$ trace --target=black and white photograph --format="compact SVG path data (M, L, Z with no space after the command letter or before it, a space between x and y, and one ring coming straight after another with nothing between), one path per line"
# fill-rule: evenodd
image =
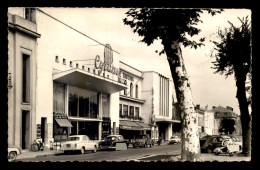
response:
M8 61L6 83L8 112L7 121L7 131L8 153L5 158L8 164L19 162L104 162L181 162L247 162L251 162L252 140L252 10L247 8L153 8L61 7L8 7L7 17Z

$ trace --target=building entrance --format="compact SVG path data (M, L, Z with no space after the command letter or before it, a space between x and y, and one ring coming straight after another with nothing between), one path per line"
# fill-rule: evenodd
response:
M47 123L47 118L41 118L41 136L42 142L43 142L47 141L45 140L47 132L47 127L46 129Z
M22 149L28 149L29 147L29 140L30 124L30 112L28 111L24 111L23 109L22 114Z

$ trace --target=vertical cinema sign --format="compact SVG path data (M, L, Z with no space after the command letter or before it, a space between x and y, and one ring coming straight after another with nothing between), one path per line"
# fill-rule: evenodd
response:
M96 69L100 69L101 71L100 73L104 72L102 71L107 71L113 74L118 75L119 75L119 69L114 67L113 65L112 67L113 59L113 52L111 46L108 44L105 45L104 54L104 61L103 63L100 59L100 56L98 55L96 56L95 61L95 67Z

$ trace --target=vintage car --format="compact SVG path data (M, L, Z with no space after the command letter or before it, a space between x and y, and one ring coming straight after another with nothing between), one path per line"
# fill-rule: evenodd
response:
M128 148L129 144L129 140L123 139L125 138L121 135L111 135L107 136L104 140L105 141L101 141L99 144L99 150L111 149L116 150L116 144L119 143L125 143L127 148Z
M222 142L225 140L231 139L230 138L230 137L226 135L214 135L209 137L208 137L206 141L202 147L201 148L201 152L211 153L213 152L215 148L220 147L222 146Z
M22 149L19 147L12 145L8 144L8 161L11 162L17 159L15 158L22 153Z
M230 139L226 139L223 141L222 142L221 146L215 148L213 152L217 155L222 154L230 154L228 155L233 156L234 153L237 153L242 152L242 144L236 137L230 136Z
M172 136L169 141L169 144L176 144L174 143L179 144L181 143L181 139L177 136Z
M84 154L86 150L91 150L94 154L97 151L98 147L98 143L93 141L92 139L91 141L87 135L72 135L74 136L69 136L67 141L63 143L62 148L65 154L72 151L80 151L81 154Z
M202 147L208 138L212 136L210 135L206 135L204 136L199 139L200 141L200 147Z
M144 135L139 135L135 137L136 138L132 140L133 149L134 148L139 147L143 147L145 148L149 145L151 148L153 144L154 146L154 143L152 139L150 138L149 134L142 134Z

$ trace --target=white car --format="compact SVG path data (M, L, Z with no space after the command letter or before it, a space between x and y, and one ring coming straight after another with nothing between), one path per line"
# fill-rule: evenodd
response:
M169 144L174 144L175 143L180 144L181 143L181 139L177 136L172 136L169 141Z
M8 144L8 161L11 162L15 160L17 156L21 154L22 153L22 149L19 147L12 145Z
M94 153L96 152L98 148L98 144L92 140L90 140L88 136L84 135L72 135L74 136L69 136L67 141L63 143L62 147L65 154L71 151L80 151L82 155L83 154L84 154L86 150L90 150Z

